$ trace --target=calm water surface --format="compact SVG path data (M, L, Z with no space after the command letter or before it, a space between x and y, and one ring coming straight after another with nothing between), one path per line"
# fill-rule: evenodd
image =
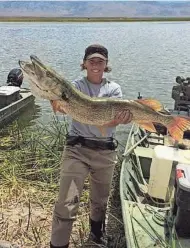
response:
M140 91L142 96L151 97L155 98L161 101L168 107L173 107L173 102L171 99L171 89L175 82L176 75L190 76L190 48L189 44L190 36L190 22L147 22L137 23L132 23L0 23L0 39L1 85L5 84L8 72L13 68L18 67L18 59L28 60L30 54L35 54L42 60L47 63L70 80L77 78L85 74L80 71L79 65L83 57L85 47L92 43L103 43L109 50L109 58L112 68L112 72L106 75L111 79L117 82L122 86L124 98L129 99L135 99ZM48 101L39 99L35 99L38 107L38 114L33 113L34 117L27 112L23 118L27 118L29 114L34 123L42 122L46 124L51 120L53 114ZM125 126L118 127L118 135L126 130ZM24 87L28 86L27 82L24 82ZM64 119L60 114L59 118Z

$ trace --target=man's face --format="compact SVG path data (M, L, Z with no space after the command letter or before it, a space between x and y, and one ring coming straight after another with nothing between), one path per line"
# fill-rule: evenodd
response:
M104 60L100 58L95 58L97 57L89 59L88 59L84 62L84 66L85 66L87 70L87 74L91 76L96 75L102 76L105 69L107 65L107 60Z

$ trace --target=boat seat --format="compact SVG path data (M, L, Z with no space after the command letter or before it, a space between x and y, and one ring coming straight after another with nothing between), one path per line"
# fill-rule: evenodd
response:
M152 158L153 154L153 149L151 148L140 147L136 146L138 147L134 149L135 155L139 157L143 157Z

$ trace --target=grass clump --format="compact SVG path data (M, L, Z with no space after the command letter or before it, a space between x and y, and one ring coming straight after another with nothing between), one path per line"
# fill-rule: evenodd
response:
M54 120L49 126L45 127L39 125L33 130L26 129L21 131L16 123L5 130L1 130L0 137L1 135L0 176L0 227L1 231L0 235L0 239L16 243L23 247L48 247L53 206L57 196L59 177L59 165L64 144L66 131L66 126Z

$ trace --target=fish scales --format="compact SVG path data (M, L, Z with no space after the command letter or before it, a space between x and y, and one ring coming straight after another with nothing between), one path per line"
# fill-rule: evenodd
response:
M163 114L159 112L163 109L162 103L154 99L146 99L130 100L111 98L97 98L88 96L78 90L68 81L54 70L47 66L35 56L30 55L31 62L18 61L25 77L29 80L31 91L35 95L50 101L55 112L57 111L68 114L75 120L85 124L94 125L98 127L102 127L114 119L117 114L128 109L132 114L132 121L137 123L142 127L151 132L157 132L153 124L155 123L159 123L167 127L170 134L174 139L179 140L183 138L183 132L190 129L190 119L186 118L173 116L169 114Z

